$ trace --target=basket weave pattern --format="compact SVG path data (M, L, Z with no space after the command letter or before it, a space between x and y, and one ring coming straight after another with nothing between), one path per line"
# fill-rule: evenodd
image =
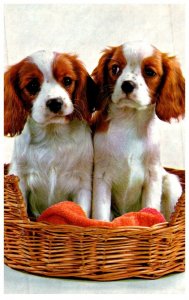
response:
M172 173L179 175L183 188L183 193L177 204L171 220L169 223L158 224L151 227L141 227L137 226L131 227L108 228L88 227L86 228L68 225L53 225L31 221L28 217L24 201L18 185L19 180L17 176L7 175L7 166L5 166L4 188L4 229L5 233L4 246L5 263L12 268L41 275L56 277L75 277L107 281L134 277L154 279L173 272L183 272L185 268L184 262L185 254L185 205L184 182L185 182L184 171L169 169Z

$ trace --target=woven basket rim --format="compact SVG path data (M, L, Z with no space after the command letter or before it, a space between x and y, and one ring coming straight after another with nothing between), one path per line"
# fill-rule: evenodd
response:
M30 220L28 216L27 224L26 220L14 219L16 220L11 219L10 218L10 222L15 223L18 225L22 226L23 228L26 227L30 226L34 228L39 226L43 229L47 229L52 228L58 230L64 228L79 229L85 231L83 232L99 230L103 231L101 232L108 231L114 231L114 232L122 230L123 231L127 231L134 230L138 231L142 230L142 231L146 230L147 232L152 231L158 229L163 229L169 226L169 222L164 222L152 225L153 226L139 226L135 225L131 226L119 226L115 227L101 226L83 226L68 224L53 224L46 222L38 222ZM6 221L9 221L7 218Z

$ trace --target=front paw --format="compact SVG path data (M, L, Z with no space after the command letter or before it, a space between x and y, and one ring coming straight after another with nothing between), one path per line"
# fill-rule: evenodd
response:
M92 218L97 220L106 221L108 222L111 221L111 215L109 211L103 211L102 209L98 211L93 211L92 216Z

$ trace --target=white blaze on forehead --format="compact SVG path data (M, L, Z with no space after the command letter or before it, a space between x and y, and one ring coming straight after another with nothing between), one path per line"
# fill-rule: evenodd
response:
M145 42L141 41L138 41L134 42L128 42L124 44L123 45L123 52L126 58L128 64L131 61L136 63L140 62L145 58L153 55L154 47L149 44Z
M30 61L31 61L36 64L39 69L43 74L44 75L46 80L50 80L52 77L52 66L54 58L54 54L53 52L49 52L45 50L41 50L36 52L30 56Z

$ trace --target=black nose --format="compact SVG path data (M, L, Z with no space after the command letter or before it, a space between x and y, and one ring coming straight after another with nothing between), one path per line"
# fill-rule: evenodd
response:
M50 99L46 102L47 109L48 108L51 112L55 113L59 112L61 110L63 103L62 99L60 98L52 98Z
M127 94L132 92L136 86L136 84L132 81L124 81L121 86L121 87L123 91L123 92Z

